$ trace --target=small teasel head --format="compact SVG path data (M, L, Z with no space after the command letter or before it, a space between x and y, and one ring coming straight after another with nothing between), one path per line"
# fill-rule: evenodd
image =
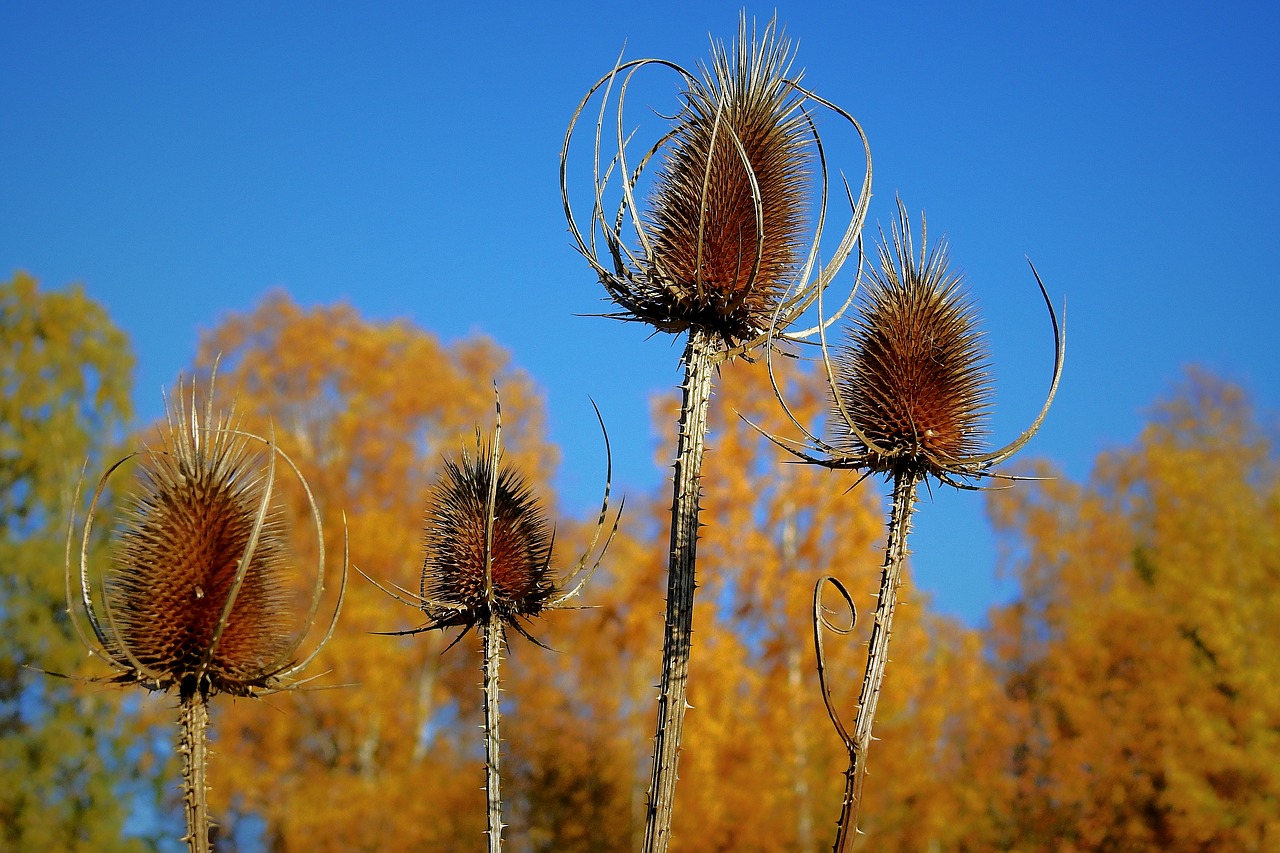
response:
M639 60L620 64L592 88L573 117L562 152L562 192L571 232L620 312L609 316L645 323L676 334L694 328L709 331L725 348L742 350L786 326L808 308L852 250L869 195L870 157L860 201L853 204L853 221L827 267L815 271L817 247L826 210L827 167L811 109L823 104L849 121L866 144L859 125L847 114L803 88L792 66L795 51L772 20L760 34L749 32L744 14L734 46L713 42L711 61L695 74L664 60ZM629 162L623 116L626 91L636 71L651 65L678 73L685 88L679 109L661 138L635 163ZM585 239L574 218L567 183L569 145L579 118L597 92L604 89L595 141L594 202L590 235ZM616 152L602 160L603 150L613 151L615 143L607 141L605 115L612 106L617 115ZM598 251L597 235L603 237L605 252ZM652 166L655 171L650 180L641 180Z
M211 386L202 418L193 387L188 403L181 382L157 446L138 451L117 463L101 478L84 527L80 564L80 601L75 609L71 602L70 537L68 543L68 610L84 612L97 643L90 642L78 619L73 620L91 650L117 670L116 680L162 691L177 687L183 695L256 695L281 689L319 650L300 663L293 658L315 619L324 584L323 538L314 501L300 473L273 441L242 431L236 418L214 413ZM303 485L321 543L317 576L307 617L297 616L290 588L293 568L277 483L277 458L283 458ZM109 478L129 459L137 462L137 476L114 534L114 551L95 591L89 577L87 550L97 506ZM342 594L322 644L332 635Z
M1054 368L1048 396L1035 422L1014 442L996 451L984 450L992 393L986 345L978 323L978 311L964 290L963 276L951 270L946 237L930 243L923 219L919 247L916 251L906 210L900 200L889 240L881 233L878 262L865 276L856 320L850 324L845 342L831 355L823 348L832 401L830 436L825 442L807 431L793 416L792 421L804 431L807 442L776 441L802 459L831 467L855 468L867 473L912 474L964 487L967 480L988 476L990 467L1013 456L1039 428L1055 395L1063 362L1063 337L1053 306L1037 273L1032 269L1049 312L1055 343Z
M474 453L464 448L458 459L447 459L429 495L425 513L421 583L417 594L371 581L397 600L423 610L429 620L423 626L392 634L414 634L438 628L463 627L455 643L474 626L495 620L534 641L522 623L563 605L578 595L600 563L618 528L621 506L593 564L587 562L596 549L609 516L610 472L607 476L599 517L591 542L572 570L562 574L553 567L554 531L542 504L519 469L503 462L500 402L492 442L477 433ZM608 438L605 432L606 459L610 459Z
M435 627L471 626L495 613L503 622L519 627L515 619L537 617L557 591L551 567L553 535L545 511L520 473L508 465L500 465L493 447L483 444L478 436L475 454L463 452L459 463L448 459L432 492L426 512L421 596Z
M987 355L975 308L963 288L963 276L950 270L946 237L929 244L923 222L918 255L914 250L909 221L900 205L898 222L892 227L892 242L881 240L878 267L872 267L862 294L861 312L849 330L847 344L835 356L833 404L834 445L849 454L864 457L868 468L881 473L909 467L933 475L961 470L966 460L980 454L992 390L987 369Z

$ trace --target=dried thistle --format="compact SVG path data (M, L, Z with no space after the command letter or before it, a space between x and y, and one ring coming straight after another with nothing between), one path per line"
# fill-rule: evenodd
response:
M619 311L606 316L648 324L660 331L689 334L683 357L685 374L674 480L666 626L645 851L663 851L669 843L690 653L702 455L715 365L781 338L802 338L831 322L820 317L815 327L796 333L787 329L817 302L857 244L870 195L871 162L865 136L854 117L803 87L798 73L792 74L793 49L772 19L761 33L749 32L743 14L733 49L713 41L711 61L696 74L666 60L644 59L620 62L588 91L572 117L561 153L561 195L572 237ZM866 172L856 201L846 182L851 218L825 267L817 263L828 202L828 165L812 112L818 106L832 111L854 128L866 155ZM637 73L652 66L676 72L685 91L671 123L636 160L628 151L634 135L624 119L627 91ZM599 95L600 105L595 127L591 208L586 236L574 216L568 184L571 142L589 103Z
M256 697L298 686L291 679L309 665L333 634L345 590L346 569L329 627L314 649L299 660L296 654L316 620L325 583L324 541L318 510L306 481L290 458L272 440L242 431L234 417L214 416L211 383L201 421L193 387L188 408L181 381L158 447L140 450L113 464L99 479L81 534L77 600L73 599L71 560L74 520L68 531L66 573L68 615L85 646L114 670L113 683L140 685L152 691L178 690L188 848L207 852L209 828L206 781L208 700L218 693ZM309 607L300 627L294 627L287 588L291 573L285 526L276 491L276 457L284 460L303 486L317 531L318 561ZM96 585L91 581L87 555L98 504L111 476L132 458L139 464L135 487L117 531L115 553Z
M773 19L760 34L748 33L744 14L734 49L713 41L711 62L696 74L667 60L643 59L620 63L590 89L573 115L561 153L561 198L576 246L596 272L612 301L622 310L607 316L646 323L669 333L704 330L715 343L718 359L734 357L781 333L812 305L853 251L870 196L871 158L861 126L851 115L801 86L801 73L792 73L794 50ZM828 166L811 111L816 105L831 110L854 127L866 154L866 171L857 202L845 183L851 206L850 222L826 266L818 267L817 256L827 212ZM676 72L686 89L668 130L635 162L627 152L632 138L625 129L626 91L635 73L652 65ZM588 233L585 237L573 213L569 189L569 151L581 117L597 93L602 95L594 138L593 199ZM606 137L605 117L616 115L616 153Z
M446 459L426 513L421 599L434 628L461 626L466 630L485 620L491 612L504 624L524 633L520 620L539 616L557 590L551 572L552 532L544 510L519 472L506 464L498 468L493 448L482 445L477 435L477 454L462 453L461 463Z
M617 509L611 530L589 568L609 514L611 462L607 431L605 437L607 475L600 513L591 543L570 572L558 579L552 567L554 534L542 505L518 470L502 463L500 402L492 442L485 443L478 431L474 456L464 448L459 462L448 459L430 495L425 515L424 558L419 595L370 580L397 600L423 610L429 620L424 625L390 634L407 635L458 626L463 629L445 651L479 624L483 640L483 678L486 749L487 833L489 851L501 850L500 734L499 679L500 653L508 627L542 647L522 623L553 609L561 608L578 595L598 567L617 530L622 508Z
M962 277L951 272L945 239L930 246L923 224L919 254L914 251L906 209L900 201L890 244L881 234L878 269L872 270L846 345L832 358L827 353L824 336L823 359L832 395L832 436L829 443L810 433L788 409L787 414L806 439L800 442L769 437L798 458L824 466L885 475L893 484L886 553L854 731L850 735L832 706L821 636L824 629L843 634L852 629L853 601L838 579L823 576L814 590L814 628L821 688L831 719L851 755L835 850L844 852L852 844L866 771L866 757L888 654L888 646L918 485L931 477L952 487L972 489L976 480L995 475L990 468L1010 458L1038 431L1056 394L1064 358L1064 339L1053 305L1033 265L1032 270L1048 309L1054 337L1055 357L1049 393L1036 419L1015 441L995 451L984 451L985 419L991 407L991 384L987 373L985 345L976 322L976 310L962 290ZM826 584L832 584L850 609L849 627L836 627L820 602Z

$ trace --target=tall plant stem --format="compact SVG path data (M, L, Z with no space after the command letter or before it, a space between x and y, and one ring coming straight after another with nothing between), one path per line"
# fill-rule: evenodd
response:
M207 800L207 730L209 721L207 699L198 689L188 694L184 693L180 699L179 712L180 740L178 750L183 757L183 785L184 807L187 831L185 838L190 853L210 853L209 836L210 823Z
M706 331L694 327L683 356L685 371L674 478L663 664L644 847L645 853L664 853L669 846L680 744L685 712L694 602L696 545L699 526L700 474L705 444L714 365L712 359L713 339Z
M857 819L867 772L867 754L872 738L872 728L888 658L888 649L905 559L909 552L907 543L920 475L913 471L899 471L894 474L892 500L888 526L886 552L869 645L868 661L861 690L850 750L850 767L846 774L846 788L834 846L835 853L851 852L857 831Z
M483 665L484 719L486 758L485 764L488 826L488 853L501 852L503 831L500 783L499 682L499 668L503 629L501 622L496 614L491 613L484 621L482 630L484 646Z

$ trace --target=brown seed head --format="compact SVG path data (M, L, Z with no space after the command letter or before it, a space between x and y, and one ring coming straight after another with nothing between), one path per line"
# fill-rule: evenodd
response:
M236 431L228 423L201 424L193 408L189 416L179 404L172 413L162 447L140 454L138 484L118 533L118 545L104 579L109 651L115 659L132 661L139 680L161 689L203 678L202 691L246 694L265 687L291 651L294 634L289 623L289 598L285 590L287 548L281 509L266 491L270 448ZM254 530L264 509L261 530L254 542ZM229 614L224 614L230 597L235 596Z
M652 236L645 286L616 298L623 307L655 325L680 332L693 325L708 328L730 341L753 336L768 326L771 314L793 281L803 254L812 129L788 72L792 48L769 27L761 44L748 39L744 20L735 49L715 44L710 68L690 86L650 198L648 218Z
M992 392L986 371L986 349L976 323L976 311L961 289L962 276L950 272L945 238L930 246L922 232L920 254L915 256L905 209L899 201L899 216L890 247L881 239L879 269L873 270L863 298L861 317L851 329L846 347L837 355L835 367L835 446L864 460L866 469L879 472L914 471L945 478L970 473L966 466L979 453Z
M741 355L773 337L808 338L817 328L791 332L788 328L812 308L856 247L871 193L871 157L866 135L852 115L802 86L800 73L792 73L793 49L773 19L759 32L742 15L733 45L713 42L710 62L693 72L662 58L621 61L590 88L572 116L561 151L561 195L573 241L620 310L607 316L645 323L666 332L707 332L719 362ZM821 250L832 185L815 111L833 113L855 131L865 157L865 173L857 194L844 182L851 216L838 242ZM677 110L652 109L662 125L655 137L625 114L628 93L637 74L644 69L664 69L680 76L681 95ZM575 213L578 193L570 191L575 136L585 124L594 125L589 227Z
M552 534L543 509L519 473L508 466L498 466L492 448L481 446L474 457L464 451L460 464L447 460L430 498L425 520L425 557L421 585L422 606L432 621L430 627L473 626L491 613L520 630L516 617L536 617L556 591L550 569ZM487 522L492 504L491 546Z

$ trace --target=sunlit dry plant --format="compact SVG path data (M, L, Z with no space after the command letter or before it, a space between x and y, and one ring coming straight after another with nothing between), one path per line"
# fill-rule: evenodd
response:
M208 700L218 693L255 697L296 687L295 676L311 663L333 634L345 591L346 563L336 604L324 635L311 651L299 658L298 651L317 620L325 585L324 539L317 507L305 479L289 457L270 439L242 431L233 416L214 415L211 382L202 417L192 388L188 403L181 381L158 444L132 453L109 468L99 480L82 530L78 572L73 583L72 560L74 525L68 530L66 577L68 614L86 647L115 671L112 682L137 685L156 691L178 692L188 849L209 851L209 822L206 781ZM283 459L302 485L316 529L318 554L315 580L305 614L295 615L289 588L294 573L277 491L277 458ZM92 580L88 552L98 505L110 478L130 459L138 462L136 482L114 535L115 547L108 567Z
M449 648L478 625L482 632L488 850L499 851L502 840L500 769L499 663L506 627L541 645L521 623L566 605L578 595L598 567L617 530L621 507L616 512L610 533L600 542L609 514L611 462L607 432L605 438L607 476L599 518L590 544L571 571L559 577L552 567L554 534L542 505L518 470L502 462L500 404L491 443L485 443L477 432L474 455L463 449L460 461L448 459L430 495L425 515L424 557L419 594L373 582L401 602L423 610L428 623L394 635L418 634L432 629L463 628Z
M992 386L987 371L986 347L977 324L977 311L962 290L962 277L950 271L946 239L929 244L923 224L918 255L914 250L906 208L900 203L890 242L881 237L878 268L872 268L846 343L833 357L828 355L824 335L823 358L832 396L830 441L812 434L788 411L791 421L805 436L800 442L770 437L785 449L810 463L886 476L893 484L885 560L854 731L850 735L832 705L821 638L823 629L846 633L853 628L834 624L821 600L824 585L831 584L852 611L852 599L838 579L820 578L815 591L814 627L821 687L830 715L851 756L836 847L841 852L852 843L866 771L866 755L888 655L888 646L918 485L930 478L957 488L975 488L975 481L994 475L991 469L1021 449L1040 428L1055 395L1063 366L1064 340L1052 303L1033 265L1032 269L1049 313L1056 348L1049 393L1036 419L1016 440L998 450L984 451L985 419L990 410Z
M721 360L746 351L775 334L781 334L813 304L819 291L829 285L856 245L870 195L870 155L860 125L848 113L801 86L801 73L792 73L793 48L772 20L759 35L748 32L744 15L734 49L713 41L711 63L696 74L668 60L642 59L620 63L589 90L573 115L561 153L561 195L573 239L620 311L607 316L646 323L669 333L703 330ZM828 168L812 110L819 106L836 113L856 131L866 153L866 171L856 203L846 183L852 216L826 265L818 264L818 251L827 214ZM629 152L632 136L625 119L627 89L635 73L653 66L675 71L684 87L683 98L666 132L636 159ZM570 198L570 148L589 103L600 97L594 137L592 206L586 235L580 228Z
M623 61L591 87L571 118L561 155L561 191L571 235L619 311L607 315L689 337L683 356L685 375L675 471L664 660L645 844L646 851L667 849L685 702L692 616L700 473L714 365L782 337L804 337L829 321L819 317L816 326L799 333L787 328L811 308L856 246L870 196L871 164L864 134L852 116L802 86L791 46L772 20L761 33L749 32L744 14L733 48L713 42L710 63L696 74L664 59ZM856 131L866 157L866 172L856 200L845 183L851 221L824 266L818 260L828 201L828 166L813 110L832 112ZM634 135L625 115L627 93L637 73L653 67L675 72L684 91L669 125L635 157L630 148ZM570 149L581 120L594 100L600 101L595 123L590 210L584 235L570 200Z

